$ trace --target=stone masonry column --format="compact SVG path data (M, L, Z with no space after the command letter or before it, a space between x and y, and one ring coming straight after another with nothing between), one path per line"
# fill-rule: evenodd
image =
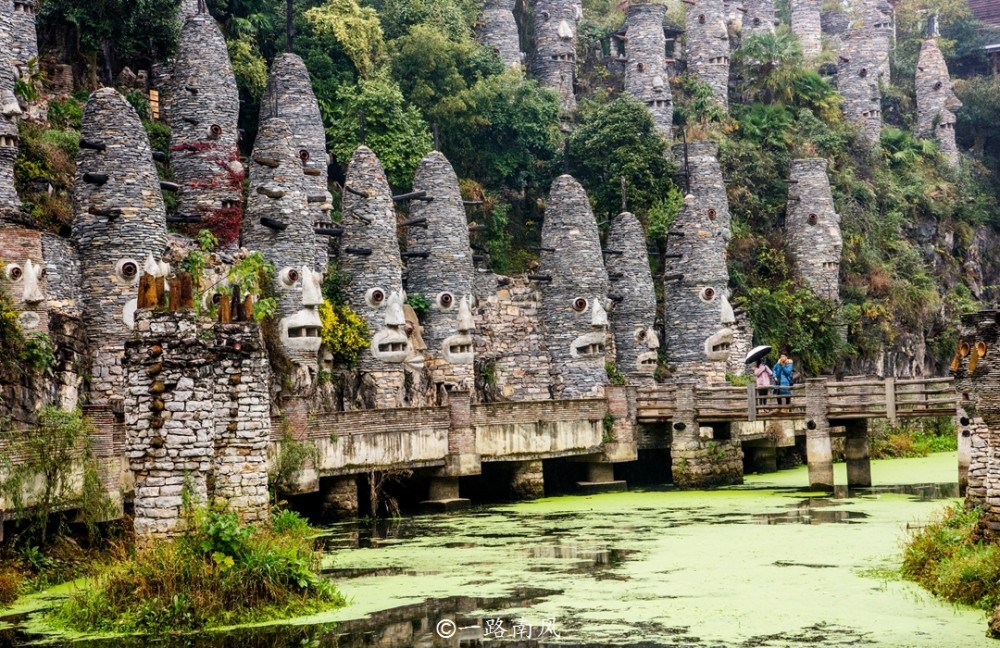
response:
M791 30L800 40L804 56L807 60L817 57L821 52L821 0L791 0Z
M338 477L324 478L320 480L320 488L323 502L322 507L323 515L330 518L352 518L357 516L359 507L357 477L352 475Z
M514 15L515 0L487 0L480 18L480 25L477 31L477 38L484 46L493 50L508 68L522 65L524 56L520 49L520 41L518 28Z
M691 468L691 460L699 447L698 432L698 425L696 420L695 399L695 381L684 381L677 383L675 395L675 412L672 423L671 456L671 466L674 485L683 486L690 486L692 481Z
M847 468L848 488L866 488L872 485L868 435L868 419L859 419L847 422L846 427L847 435L845 449Z
M811 378L805 380L806 414L807 422L806 445L810 488L832 490L834 486L831 438L827 404L827 378Z
M610 418L604 430L602 444L604 452L598 459L587 462L587 476L586 481L577 482L577 487L586 493L620 491L627 490L627 483L623 480L615 480L613 467L615 463L635 460L637 456L637 448L635 434L635 388L626 386L609 386L605 390Z
M544 478L543 461L536 461L515 462L511 480L511 491L516 499L536 499L544 496Z
M459 497L459 477L481 474L480 456L475 453L475 431L471 423L471 393L467 391L454 390L448 393L448 403L450 418L448 438L449 453L446 458L446 463L431 480L428 500L420 503L425 506L436 509L450 510L469 507L470 500Z

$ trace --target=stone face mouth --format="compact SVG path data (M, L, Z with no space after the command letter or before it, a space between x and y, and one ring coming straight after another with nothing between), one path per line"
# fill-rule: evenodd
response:
M655 371L658 361L658 354L654 351L649 351L639 355L636 361L636 370L641 373L652 375Z
M322 342L321 335L322 323L315 309L302 309L293 315L282 319L281 324L281 341L286 348L293 351L313 353L318 352Z
M600 359L603 361L605 354L605 333L590 333L578 337L572 342L570 350L572 357L578 359Z
M442 346L443 356L446 361L452 364L472 364L474 361L474 341L472 337L468 335L455 335L447 338L443 341Z
M706 339L704 346L705 355L709 360L722 361L728 359L730 352L731 346L734 340L734 335L733 330L729 328L725 328L718 331L710 337Z
M374 357L379 360L389 363L401 363L406 361L408 341L404 332L393 328L385 328L379 330L373 337L370 348Z

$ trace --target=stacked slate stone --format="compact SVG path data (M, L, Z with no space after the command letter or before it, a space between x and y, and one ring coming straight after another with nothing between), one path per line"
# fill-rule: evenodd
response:
M473 290L474 268L465 213L457 177L451 165L442 153L434 150L421 161L414 176L413 191L426 191L429 201L417 200L411 203L411 220L426 219L426 224L408 227L407 252L430 254L426 258L414 256L407 260L407 285L410 293L424 294L432 302L423 320L423 339L427 347L432 381L472 389L472 366L474 359L474 339L470 325Z
M114 89L102 88L92 94L84 109L74 189L74 220L72 232L80 260L84 319L94 352L90 402L99 403L123 397L121 360L124 344L134 323L138 279L148 255L158 260L166 247L165 210L148 139L138 115L129 103Z
M299 55L285 53L275 58L262 102L261 124L272 114L287 122L292 134L292 143L304 174L304 186L308 194L310 215L314 223L330 226L329 213L332 208L332 197L327 188L327 174L328 160L323 122L307 69ZM316 236L314 270L326 272L329 255L329 236Z
M843 98L843 108L845 116L851 121L859 125L863 136L869 144L874 146L879 141L882 124L881 103L881 93L878 82L878 60L876 51L871 47L870 31L863 29L850 29L843 36L843 43L838 61L837 82L838 90Z
M0 9L0 215L7 212L15 212L19 210L20 202L16 192L14 178L14 167L18 152L19 137L16 118L21 112L14 94L15 76L14 61L10 58L13 47L13 6L10 0L4 0Z
M836 51L840 51L843 45L842 37L851 27L851 19L847 12L839 8L830 10L821 12L821 26L822 34L828 38L832 48Z
M839 224L840 218L835 210L827 172L827 161L823 158L810 158L791 161L790 180L791 187L785 225L790 248L800 274L819 296L839 302L839 271L842 247L842 238Z
M877 62L876 69L879 76L887 84L890 79L890 46L894 31L892 6L885 0L862 0L856 8L860 15L864 28L869 31L870 46Z
M666 6L658 4L638 4L629 6L626 19L627 53L628 58L625 71L625 90L647 106L657 130L669 141L672 136L673 104L665 58L666 39L663 27Z
M168 536L183 531L182 503L184 490L197 501L206 502L220 499L246 522L266 519L268 502L267 479L267 451L271 433L270 414L270 367L259 326L250 322L221 325L195 316L194 311L170 312L138 311L137 335L127 343L125 369L128 390L124 409L128 431L125 450L134 478L134 528L140 540Z
M724 9L727 27L733 34L742 32L745 8L741 0L724 0Z
M541 85L553 89L560 95L562 113L571 113L576 107L574 88L576 62L577 23L582 13L581 5L576 0L535 0L534 15L535 55L533 63L533 70Z
M744 36L755 35L767 33L773 33L776 23L777 23L773 0L746 0L743 4L746 10L742 25L742 32Z
M36 5L34 0L13 0L12 31L12 47L10 51L15 65L22 74L27 72L29 59L38 58L38 51L36 27L35 21Z
M615 217L609 234L606 264L612 293L622 298L614 307L612 318L618 369L629 376L633 382L649 382L657 366L659 342L654 326L656 311L656 301L655 290L650 268L643 229L635 215L627 211Z
M364 145L355 151L347 169L342 209L344 233L341 239L339 270L349 278L344 291L349 306L364 319L373 335L371 349L360 357L360 370L364 389L353 406L366 409L394 407L403 404L404 367L407 339L400 313L396 312L395 296L402 294L402 265L396 231L396 217L390 189L385 173L376 155Z
M523 54L520 50L520 42L518 29L513 12L516 0L487 0L480 18L480 26L478 30L478 39L485 46L496 52L507 68L523 65Z
M821 36L821 8L822 0L791 0L791 30L799 39L806 60L818 57L822 50Z
M188 18L201 12L201 5L203 0L181 0L179 10L179 14L181 25L183 25Z
M726 263L726 250L730 237L730 216L724 183L717 156L718 146L711 142L696 142L674 147L676 160L684 160L686 153L689 194L672 228L684 235L669 237L667 248L668 254L680 255L667 267L668 280L665 285L665 324L668 358L680 374L708 380L722 379L733 340L732 325L735 319L726 294L729 278Z
M176 60L164 101L168 104L165 114L169 117L171 129L171 164L176 180L181 186L178 210L181 215L191 216L215 213L222 209L239 209L242 199L243 169L239 162L237 123L239 108L239 95L225 40L214 19L207 12L190 16L182 27Z
M962 104L955 94L945 60L934 38L928 38L923 42L918 60L915 81L917 109L917 124L918 134L922 137L934 136L937 140L941 151L954 168L959 164L959 157L954 130L956 119L955 111L961 108Z
M723 0L692 0L686 8L685 31L688 68L694 73L698 80L711 87L714 97L724 108L728 108L728 86L730 62L730 44L725 19Z
M542 317L545 327L545 338L552 362L553 384L552 390L554 398L575 398L602 394L606 379L607 309L608 276L604 265L597 225L586 193L580 184L569 175L562 175L553 182L546 207L541 237L541 270L552 278L542 284Z

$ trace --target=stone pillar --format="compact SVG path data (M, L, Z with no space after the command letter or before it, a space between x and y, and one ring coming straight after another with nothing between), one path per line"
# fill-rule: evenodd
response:
M968 466L965 490L966 505L970 507L983 506L986 500L986 492L985 487L989 461L988 434L988 429L981 419L973 417L966 412L963 407L959 407L959 436L960 488L961 484L962 447L964 443L968 448Z
M626 46L625 91L647 106L657 130L669 141L672 137L673 106L672 96L666 64L666 39L663 27L666 6L659 4L636 4L628 6L626 21Z
M544 482L543 461L536 461L514 462L511 478L511 491L516 499L536 499L544 496Z
M456 174L445 156L440 151L432 151L419 163L413 182L413 191L426 191L428 200L411 200L410 220L426 219L423 223L407 228L407 250L411 255L407 261L407 286L409 294L422 293L430 302L430 307L423 319L422 335L425 360L433 392L443 385L450 389L472 390L474 385L475 342L473 338L475 324L472 318L474 267L465 211Z
M516 0L487 0L480 18L480 26L477 31L478 40L486 47L493 50L508 68L522 65L524 56L520 49L520 41L518 27L513 12Z
M895 30L892 4L884 0L864 0L854 6L854 15L860 18L864 28L869 32L870 46L875 56L875 68L879 76L887 85L890 81L891 73L890 61L891 45Z
M627 375L632 383L651 383L658 363L659 338L654 327L656 311L656 296L647 253L645 236L641 224L633 214L626 212L617 216L612 223L607 242L606 261L611 290L620 300L613 309L612 324L615 339L616 363L619 371Z
M330 518L353 518L357 516L359 510L357 477L353 474L348 476L324 478L319 481L323 500L323 515Z
M572 113L576 107L574 87L576 64L577 24L582 17L582 4L577 0L535 0L532 14L535 40L535 55L532 68L541 85L555 90L561 98L561 107L564 114Z
M959 495L965 497L968 493L969 481L973 450L973 433L971 427L973 422L960 407L956 417L958 471Z
M922 137L934 136L937 140L941 151L952 167L958 167L959 157L954 130L956 119L954 112L961 108L962 104L955 94L945 60L934 38L929 38L922 43L916 71L915 86L917 109L917 125L918 135Z
M840 228L840 217L835 210L827 172L827 160L822 158L792 160L790 174L790 193L785 226L790 247L799 272L817 295L839 303L839 270L843 243Z
M752 441L745 444L744 451L749 457L748 463L752 471L756 473L769 473L777 471L777 448L775 440L771 438L765 438Z
M774 28L777 23L773 0L744 0L743 6L747 10L742 21L742 32L744 37L766 33L774 33Z
M715 98L723 108L728 109L728 89L730 58L730 46L723 0L688 0L685 17L685 34L688 68L699 81L711 87Z
M869 488L872 484L868 437L868 419L859 419L848 422L845 426L846 432L845 456L847 465L847 472L848 488Z
M12 44L12 56L14 64L22 75L27 72L29 60L38 58L38 48L36 28L36 2L32 0L13 0L13 11L11 24Z
M360 386L347 406L357 409L387 408L398 407L405 403L404 380L404 362L420 353L413 350L405 330L406 323L403 308L402 264L396 232L396 220L391 191L383 169L376 155L364 145L355 151L348 166L343 197L344 233L341 238L340 271L349 278L344 291L348 304L366 321L372 334L370 350L362 353L359 362Z
M552 278L542 283L542 318L545 324L546 345L552 358L553 381L551 391L555 398L573 398L602 395L607 378L606 368L608 275L605 269L597 226L586 192L574 178L563 174L552 183L541 234L542 248L540 270Z
M850 29L843 34L837 69L837 87L843 98L843 108L845 117L858 125L865 140L872 146L878 145L882 125L881 102L881 93L878 82L878 60L875 52L872 48L871 33L865 29Z
M807 420L806 447L810 489L832 490L834 485L832 448L828 415L827 378L808 378L805 383L806 416Z
M817 57L821 52L821 0L791 0L791 29L798 37L802 46L803 54L807 60Z
M18 154L19 134L17 124L17 118L21 113L18 101L14 94L15 78L14 62L11 56L13 45L13 12L10 0L3 0L0 10L0 213L17 211L20 207L20 200L16 192L14 177L14 167Z
M673 482L676 486L684 488L700 488L743 483L743 454L737 439L713 439L713 430L709 427L701 428L696 420L695 382L682 380L676 383L675 401L676 407L672 426L671 455Z
M171 128L171 164L176 181L181 187L177 210L182 216L202 216L202 227L214 227L223 245L234 243L242 215L244 171L239 159L237 123L239 111L239 95L225 40L214 18L205 13L190 16L181 29L176 58L168 90L164 95L165 114Z
M332 207L332 197L327 187L329 157L326 150L325 129L306 65L297 54L285 53L276 57L272 65L264 97L261 102L260 127L273 116L286 122L291 132L291 145L296 159L302 170L301 185L307 196L311 227L317 225L331 227L330 214ZM311 268L325 275L329 258L330 236L314 235L312 228L309 232L315 236L314 259Z
M673 148L675 159L687 161L689 193L673 227L684 236L670 236L666 251L671 255L666 272L664 321L668 361L677 367L677 372L711 382L722 381L734 338L735 315L728 299L729 278L726 260L728 242L731 237L729 208L720 166L716 157L718 144L712 142L694 142L686 145L678 145Z
M81 147L78 154L73 198L74 206L73 240L80 257L82 310L92 350L90 402L96 404L124 398L126 384L121 366L124 344L134 326L138 280L144 266L151 256L155 263L166 248L165 210L148 139L138 116L129 103L115 89L103 88L92 94L85 107L81 137L92 145Z
M475 430L472 426L471 418L472 396L471 391L457 390L448 392L448 403L450 419L450 424L448 436L448 452L444 474L451 476L464 476L477 475L481 473L481 465L480 458L476 451L476 441Z

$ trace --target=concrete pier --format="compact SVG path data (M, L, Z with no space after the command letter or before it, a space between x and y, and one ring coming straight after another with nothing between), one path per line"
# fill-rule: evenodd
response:
M872 485L868 437L868 419L859 419L848 422L846 426L846 437L845 452L847 465L848 483L848 488L866 488Z
M807 422L806 445L809 480L810 488L826 490L833 490L834 483L833 474L832 448L828 416L826 378L806 379L806 412Z

